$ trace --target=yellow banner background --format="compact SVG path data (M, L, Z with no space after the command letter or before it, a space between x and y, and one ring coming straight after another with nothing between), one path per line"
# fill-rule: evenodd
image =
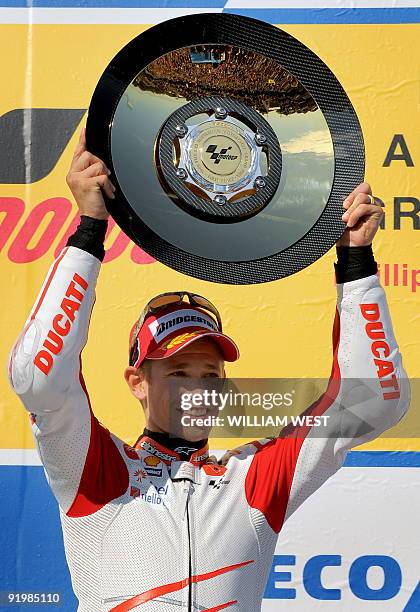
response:
M133 264L127 248L119 258L104 265L100 276L88 344L83 354L83 369L95 414L104 425L129 443L135 442L144 425L141 408L129 393L122 376L127 360L127 337L131 326L145 302L158 292L185 288L208 296L221 310L225 329L237 342L241 351L240 361L228 366L227 373L233 377L329 377L331 365L331 333L335 304L335 289L333 277L334 249L311 267L289 278L261 285L241 287L213 284L184 276L156 262L145 265ZM309 47L331 68L349 95L361 122L366 144L366 177L376 194L386 203L387 227L379 232L374 243L375 258L382 263L407 264L409 269L419 268L419 239L410 219L402 219L400 231L393 229L393 201L396 196L420 197L420 179L416 163L420 163L420 145L418 122L420 97L418 44L420 24L404 25L289 25L282 27ZM87 108L95 86L107 64L124 45L147 27L131 25L0 25L0 69L3 84L0 100L0 116L15 108ZM66 223L48 254L33 263L15 264L7 258L8 249L29 211L40 202L51 197L72 197L65 180L78 136L78 129L52 172L45 178L31 185L0 185L0 197L16 197L25 200L26 212L1 252L2 305L0 361L5 365L8 352L21 329L52 261L54 248L67 227ZM395 331L409 377L419 377L419 294L404 286L386 287ZM26 413L3 376L0 380L0 448L34 448ZM407 167L404 161L394 161L387 169L383 163L393 137L396 133L404 135L415 167ZM373 449L420 450L420 440L385 439L364 446ZM215 447L222 448L241 442L233 440L215 440Z

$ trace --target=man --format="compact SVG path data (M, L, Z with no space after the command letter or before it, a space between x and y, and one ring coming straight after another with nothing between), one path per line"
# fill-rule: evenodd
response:
M80 612L146 610L161 612L226 609L247 612L259 610L278 535L286 519L341 466L350 447L372 439L398 422L408 408L408 386L370 245L383 214L365 182L344 201L346 230L338 244L336 269L338 300L333 336L334 348L333 368L327 392L307 410L310 414L332 416L341 428L335 436L316 437L313 430L303 428L298 435L251 442L229 453L220 465L208 457L207 439L200 437L201 431L186 427L176 439L169 435L169 383L179 377L224 378L224 362L237 360L239 354L234 342L222 333L220 317L212 304L199 296L175 292L152 299L130 336L130 364L124 375L131 391L143 404L147 426L133 449L103 427L93 414L81 372L80 354L86 342L108 216L101 191L112 199L114 190L104 163L87 151L83 130L67 179L83 216L80 226L52 266L22 333L12 351L9 368L11 383L30 414L34 436L50 485L59 504L67 558ZM370 423L369 433L359 437L351 421L341 424L343 409L357 421ZM360 397L360 379L365 380L366 401Z

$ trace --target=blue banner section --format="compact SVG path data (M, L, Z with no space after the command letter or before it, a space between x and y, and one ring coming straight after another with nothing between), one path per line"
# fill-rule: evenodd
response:
M348 453L343 467L412 467L416 468L420 467L420 452L410 451L354 451Z
M77 600L74 595L66 562L58 508L47 483L42 466L0 466L0 523L3 527L0 531L0 590L4 602L7 593L59 593L62 604L58 605L15 604L7 607L1 606L0 610L26 610L37 611L49 609L61 612L74 612L77 608Z
M403 23L420 23L420 7L388 8L335 8L287 9L227 9L225 12L247 16L274 24L380 24Z

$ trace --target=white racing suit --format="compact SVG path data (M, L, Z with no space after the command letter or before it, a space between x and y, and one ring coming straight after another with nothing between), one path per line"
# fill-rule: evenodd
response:
M29 413L36 444L50 486L58 502L68 564L80 612L129 611L170 612L198 610L256 612L260 607L279 532L287 518L341 466L350 447L372 439L398 422L408 408L409 388L393 332L384 292L376 275L337 285L338 299L333 335L333 369L326 393L305 412L316 415L331 415L337 427L341 414L346 414L343 430L333 436L315 437L313 429L302 427L299 436L253 441L232 452L226 467L206 464L208 447L197 450L188 461L149 438L142 438L133 449L100 424L92 411L82 375L80 354L86 342L100 261L86 251L71 246L64 249L51 268L34 307L12 351L9 366L10 381ZM369 433L357 437L357 421L369 422ZM356 379L364 380L362 388Z

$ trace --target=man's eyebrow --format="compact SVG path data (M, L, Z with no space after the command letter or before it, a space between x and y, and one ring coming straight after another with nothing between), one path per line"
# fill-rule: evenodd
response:
M174 369L187 367L192 364L188 363L190 362L182 362L173 365L168 368L170 369ZM218 369L218 367L216 364L212 363L205 363L204 366L209 368Z

